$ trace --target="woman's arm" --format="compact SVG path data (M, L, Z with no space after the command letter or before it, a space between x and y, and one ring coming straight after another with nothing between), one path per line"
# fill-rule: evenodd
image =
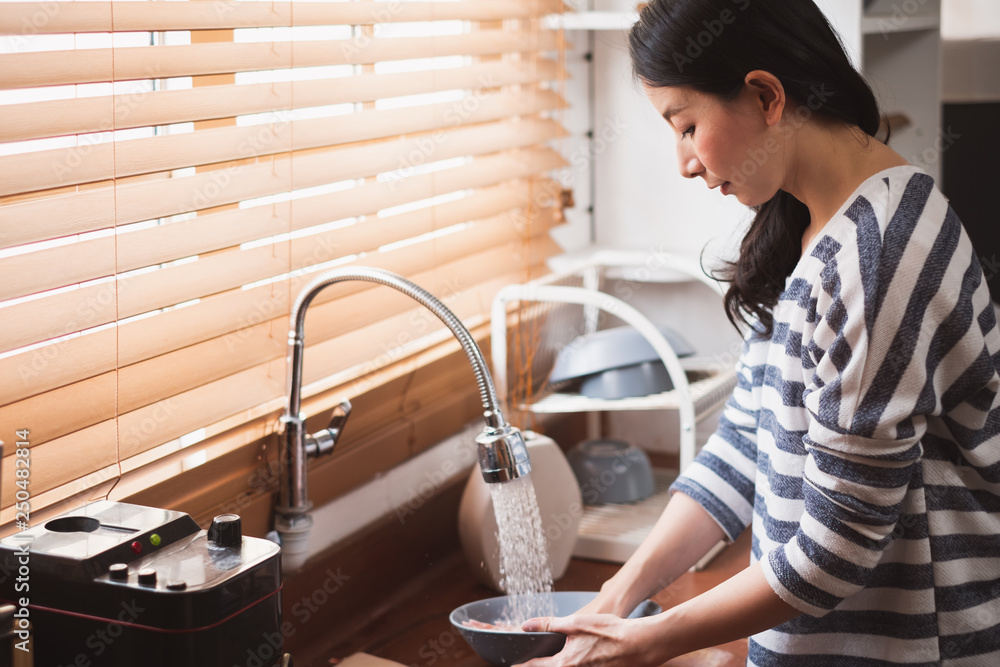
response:
M679 492L674 494L649 535L618 572L602 586L599 596L578 613L583 614L609 613L624 617L643 600L663 589L685 572L725 536L721 528L702 506L686 495Z
M757 454L756 449L757 403L753 389L754 376L745 360L750 348L746 345L736 369L737 384L720 417L718 428L702 449L694 462L673 485L674 492L666 508L647 537L618 573L604 584L598 597L578 613L612 613L619 616L627 615L638 603L666 587L702 558L711 548L724 538L735 539L750 523L752 518Z
M747 637L782 624L803 613L780 598L768 582L759 563L755 563L709 591L653 617L659 635L669 639L670 657Z

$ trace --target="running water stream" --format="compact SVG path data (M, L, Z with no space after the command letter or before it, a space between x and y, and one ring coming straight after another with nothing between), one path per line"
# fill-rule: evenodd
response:
M555 608L550 595L553 583L544 534L534 488L529 475L509 481L489 485L498 528L498 541L500 548L501 589L511 598L502 622L518 627L529 618L555 615Z

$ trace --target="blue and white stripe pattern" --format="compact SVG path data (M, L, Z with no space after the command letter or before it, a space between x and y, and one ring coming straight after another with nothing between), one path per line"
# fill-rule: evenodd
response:
M751 638L749 664L761 667L862 667L890 665L1000 666L1000 333L979 261L960 222L929 176L915 167L896 167L869 178L814 240L791 275L774 311L774 330L768 339L752 332L740 358L738 385L716 432L674 487L702 503L732 539L752 523L754 555L777 594L805 614Z

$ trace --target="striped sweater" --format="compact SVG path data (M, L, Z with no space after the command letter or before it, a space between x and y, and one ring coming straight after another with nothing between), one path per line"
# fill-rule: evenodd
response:
M711 439L673 487L700 502L732 539L752 524L752 561L760 562L769 584L782 599L804 613L795 619L751 638L748 664L763 667L864 667L893 664L1000 667L1000 332L980 264L956 215L928 175L910 166L887 169L864 182L804 252L775 308L772 336L750 332L738 365L738 384Z

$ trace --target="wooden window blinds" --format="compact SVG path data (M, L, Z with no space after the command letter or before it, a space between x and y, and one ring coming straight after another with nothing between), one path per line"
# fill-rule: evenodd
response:
M0 520L10 528L16 488L12 456L16 430L29 429L32 513L106 495L116 484L163 460L178 461L174 474L211 456L211 438L263 420L274 431L283 401L289 305L303 286L325 268L350 264L379 266L400 273L439 295L470 327L485 322L495 290L543 271L545 258L558 250L547 232L561 221L557 183L548 175L565 164L552 141L560 138L561 35L542 28L542 16L562 10L559 0L360 1L328 2L116 1L0 3L0 438L6 442ZM356 282L326 290L311 309L307 326L306 395L357 380L445 339L433 318L418 317L414 304L386 289Z

